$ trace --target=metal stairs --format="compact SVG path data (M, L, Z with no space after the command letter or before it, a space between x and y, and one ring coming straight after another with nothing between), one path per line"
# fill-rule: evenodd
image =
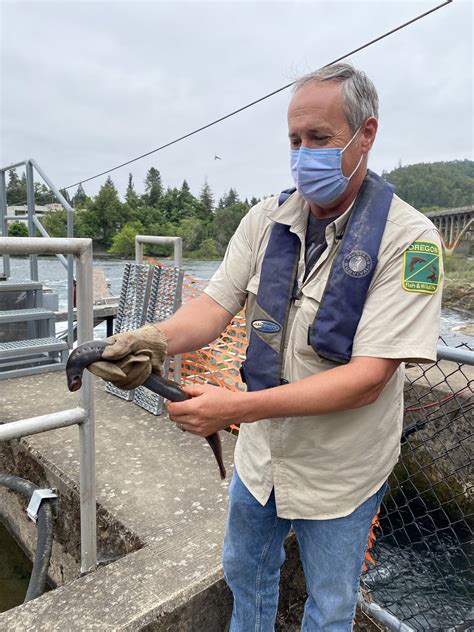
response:
M42 284L37 281L24 280L26 281L0 281L0 380L49 371L64 369L68 354L68 344L55 338L55 315L52 310L46 309L42 306L43 299Z

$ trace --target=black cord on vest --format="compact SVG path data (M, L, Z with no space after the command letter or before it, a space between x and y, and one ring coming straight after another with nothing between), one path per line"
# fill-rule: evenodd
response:
M285 90L294 85L297 81L293 81L235 110L230 113L177 138L159 147L111 168L88 178L62 188L61 190L66 190L87 182L121 168L179 142L194 135L231 117ZM423 13L358 47L336 59L321 67L324 68L333 65L387 37L451 3L454 0L446 0L445 2Z

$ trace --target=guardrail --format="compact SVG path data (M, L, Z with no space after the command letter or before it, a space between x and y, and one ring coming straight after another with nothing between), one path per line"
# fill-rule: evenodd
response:
M22 437L75 424L79 425L80 457L80 509L81 531L81 572L88 572L96 567L97 554L96 541L96 486L95 463L95 429L94 402L91 375L86 371L83 377L82 387L78 393L79 399L77 408L47 414L36 417L0 424L0 441ZM0 255L46 255L65 254L75 259L77 278L77 306L78 344L93 339L93 329L92 254L92 239L82 239L27 237L5 237L0 240Z
M18 221L17 216L8 216L7 211L6 188L6 172L25 165L28 218L28 236L34 239L37 229L44 238L50 238L36 214L34 178L34 169L48 186L55 197L67 212L67 238L73 238L73 210L71 206L34 159L28 159L0 168L0 228L4 237L8 237L8 221ZM69 348L72 349L74 338L73 326L74 258L71 254L65 259L62 253L54 253L68 272L68 332L67 339ZM33 281L39 281L37 255L29 253L30 257L30 276ZM3 272L7 279L10 275L10 263L8 254L3 254Z
M143 244L166 245L174 245L174 267L182 268L182 238L174 236L163 236L141 235L136 235L135 240L135 262L140 264L143 263Z

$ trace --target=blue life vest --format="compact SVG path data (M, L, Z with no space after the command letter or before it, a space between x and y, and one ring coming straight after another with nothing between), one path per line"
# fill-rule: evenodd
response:
M354 203L339 250L332 265L327 283L317 312L308 332L308 342L321 357L339 363L348 363L351 357L353 341L363 310L368 290L377 262L378 253L393 195L393 187L373 172L369 171ZM273 387L287 382L281 376L284 343L289 312L292 301L298 294L297 271L301 245L299 237L284 224L274 223L263 259L247 354L241 372L248 389L252 391ZM289 189L282 192L279 199L280 206L296 189Z

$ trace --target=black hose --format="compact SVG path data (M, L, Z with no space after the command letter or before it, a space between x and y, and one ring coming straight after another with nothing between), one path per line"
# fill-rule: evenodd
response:
M38 511L37 524L37 541L35 557L32 571L24 603L34 599L40 596L44 593L52 550L53 534L53 512L51 502L42 502ZM8 488L23 495L29 501L34 491L40 488L39 487L24 479L8 474L0 473L0 485ZM47 501L52 499L44 499Z

